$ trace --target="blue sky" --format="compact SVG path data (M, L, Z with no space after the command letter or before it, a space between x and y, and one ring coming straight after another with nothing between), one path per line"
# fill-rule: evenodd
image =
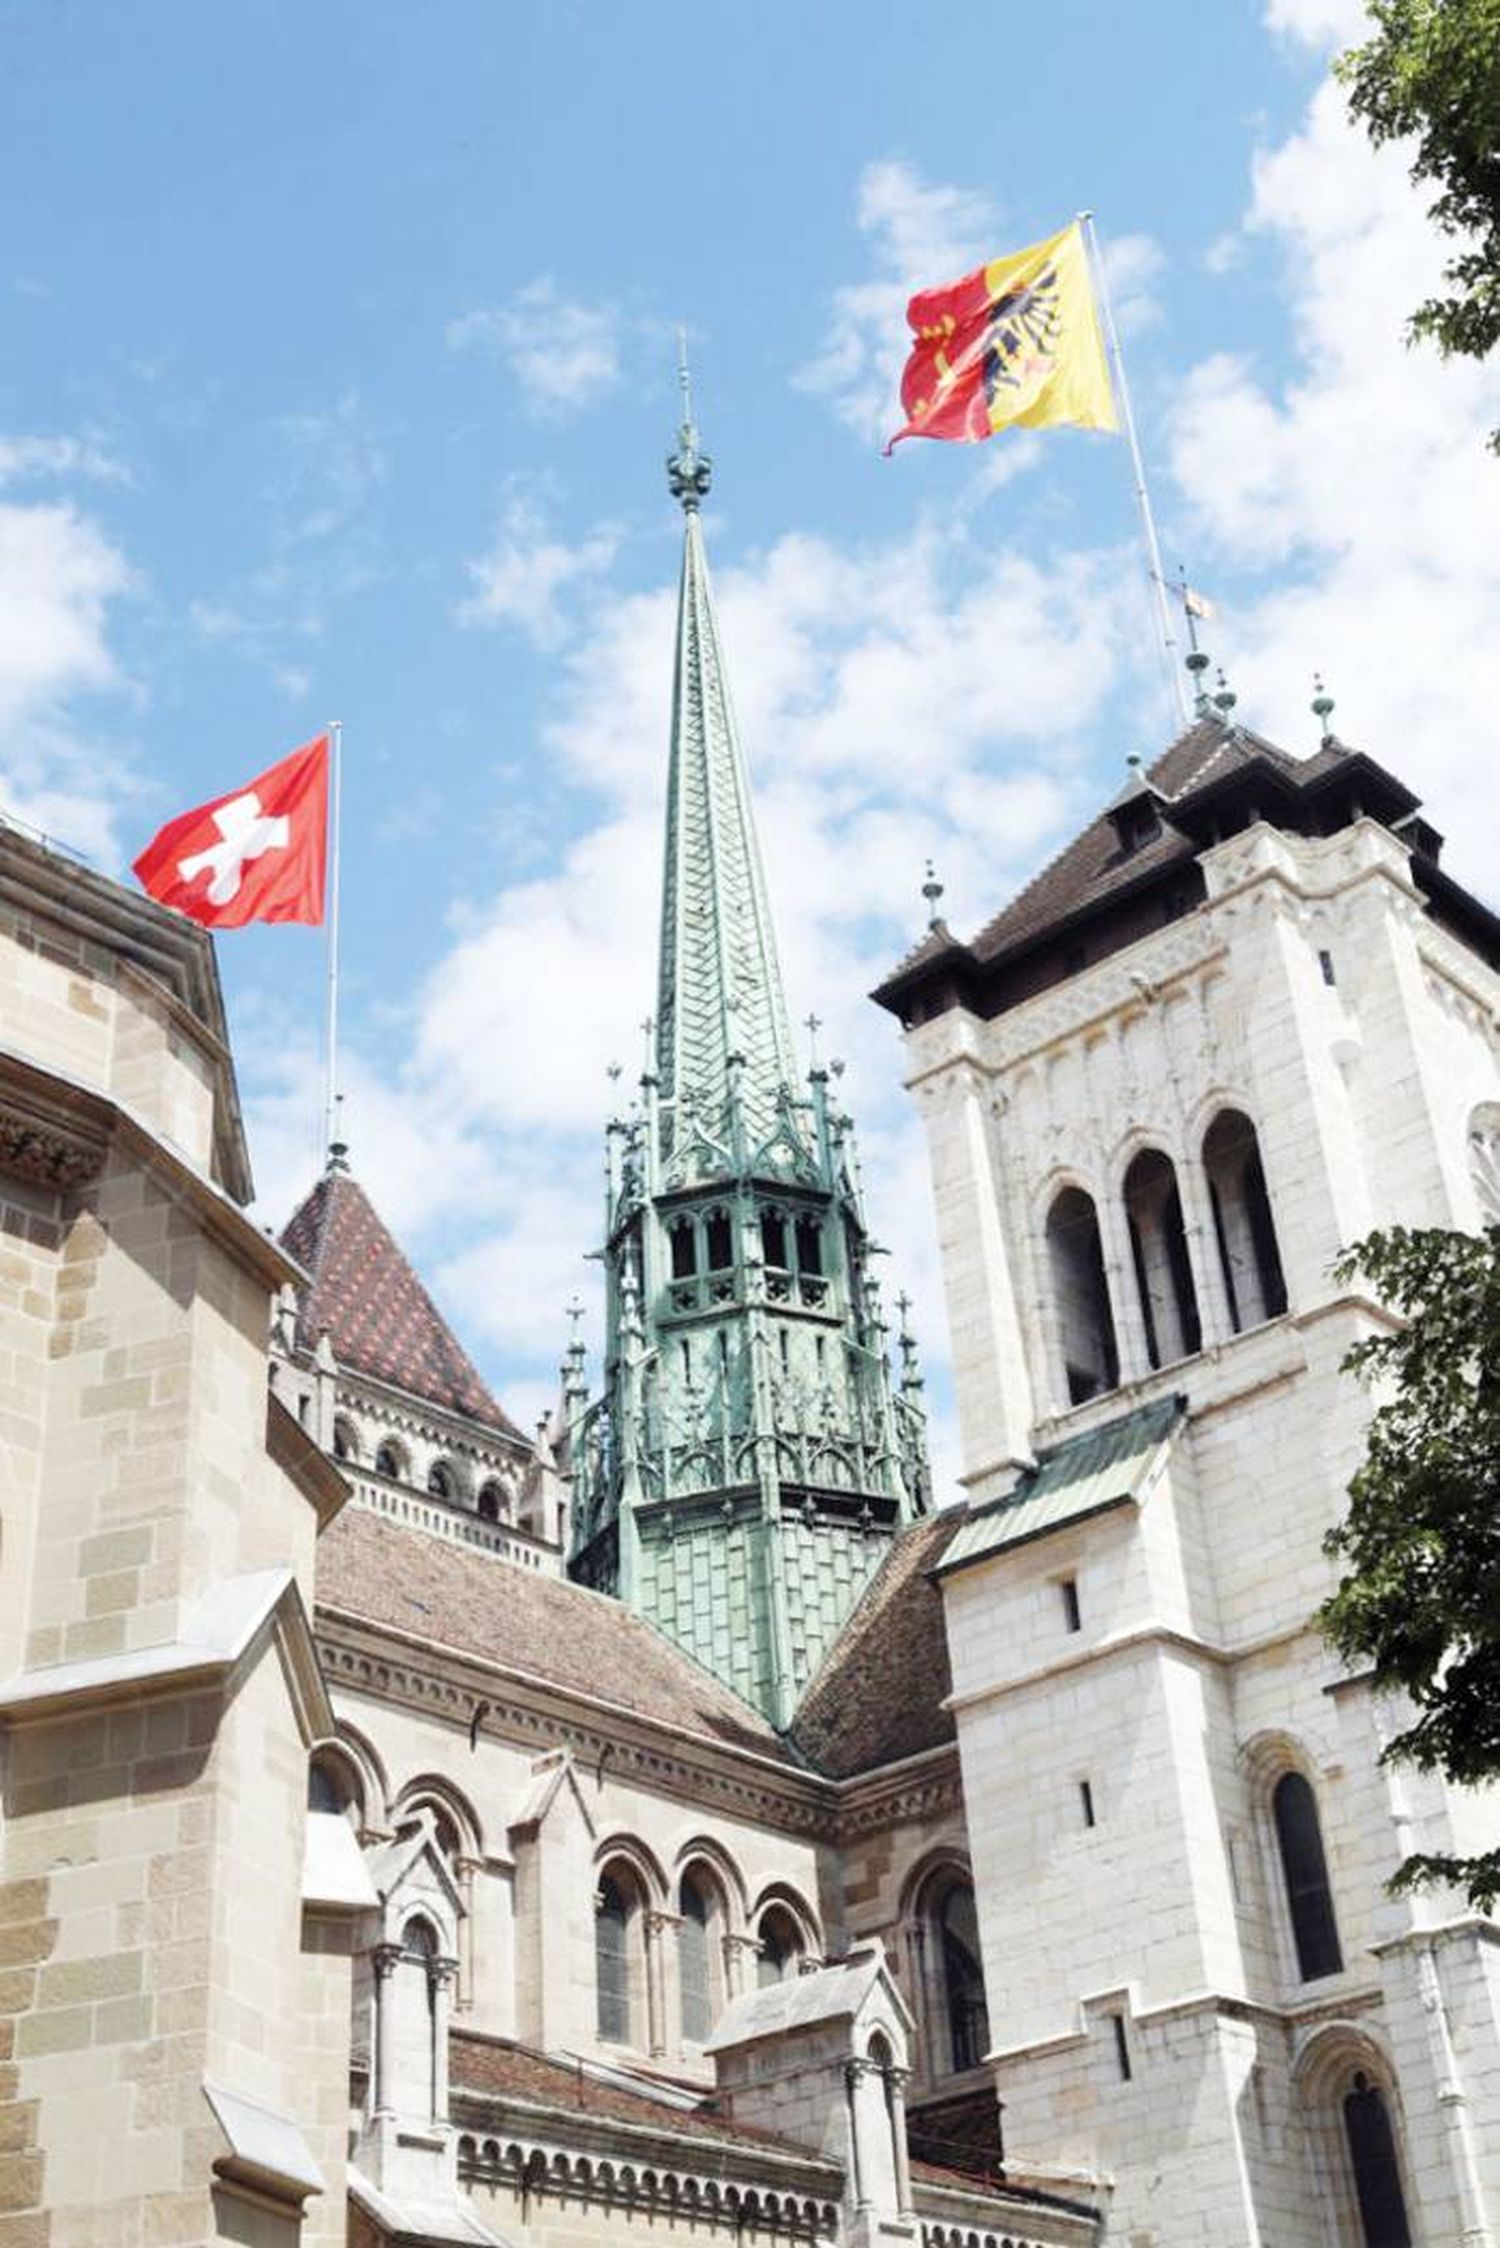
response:
M118 871L167 814L239 782L336 715L346 723L345 926L348 1128L359 1168L502 1394L527 1418L542 1408L573 1287L588 1289L607 1063L635 1063L650 987L677 521L660 470L674 424L673 327L690 325L701 424L718 473L707 525L796 1016L815 1004L849 1063L877 1223L916 1292L941 1415L945 1340L921 1155L893 1028L861 995L919 929L923 856L936 855L955 925L972 928L1165 733L1122 445L1073 433L878 455L893 413L906 293L1098 210L1168 552L1220 603L1214 636L1251 722L1311 749L1310 673L1326 667L1343 732L1425 788L1462 873L1483 883L1500 548L1483 433L1497 415L1492 376L1405 352L1400 321L1428 284L1436 253L1398 156L1375 160L1325 84L1329 47L1360 21L1353 0L966 7L349 5L56 5L0 22L4 349L0 365L0 802ZM317 1159L320 950L313 935L271 929L221 944L265 1214L282 1216Z

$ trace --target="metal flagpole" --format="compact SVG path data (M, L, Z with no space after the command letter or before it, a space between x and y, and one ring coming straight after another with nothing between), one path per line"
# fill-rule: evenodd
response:
M1185 727L1191 720L1186 687L1178 657L1158 538L1121 350L1092 211L1078 213L1090 260L1103 319L1106 341L1112 364L1121 420L1130 452L1136 498L1140 510L1161 647L1179 720Z
M338 1044L340 865L341 787L341 750L342 722L332 720L328 727L330 756L329 843L326 997L326 1070L323 1160L338 1136Z

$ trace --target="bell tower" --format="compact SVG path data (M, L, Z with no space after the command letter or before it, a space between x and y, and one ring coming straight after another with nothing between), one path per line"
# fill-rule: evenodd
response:
M927 1507L929 1485L920 1374L903 1318L894 1378L849 1118L838 1100L838 1064L797 1075L744 763L724 669L700 521L712 464L700 448L683 369L684 416L667 475L685 523L675 654L657 1002L638 1106L607 1127L606 1341L603 1395L589 1403L576 1340L566 1367L574 1489L571 1575L624 1600L781 1726L898 1529Z

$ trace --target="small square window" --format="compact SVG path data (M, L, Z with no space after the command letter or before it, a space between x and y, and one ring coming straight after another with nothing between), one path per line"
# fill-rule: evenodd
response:
M1073 1576L1058 1580L1066 1630L1071 1634L1081 1631L1081 1614L1077 1580Z

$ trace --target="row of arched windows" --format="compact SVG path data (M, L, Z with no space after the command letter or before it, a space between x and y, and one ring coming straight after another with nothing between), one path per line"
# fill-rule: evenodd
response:
M1220 1110L1202 1138L1200 1161L1228 1325L1235 1334L1286 1311L1287 1295L1265 1178L1253 1122L1239 1110ZM1121 1190L1132 1285L1148 1366L1155 1370L1202 1348L1203 1324L1176 1168L1165 1151L1151 1146L1136 1154L1125 1174ZM1116 1314L1096 1202L1081 1186L1070 1184L1058 1191L1048 1210L1045 1231L1052 1297L1061 1337L1063 1369L1069 1404L1078 1404L1117 1386L1122 1376Z
M753 1956L754 1979L763 1985L796 1974L804 1959L816 1957L814 1927L805 1907L789 1894L762 1900L741 1931L734 1928L725 1884L710 1862L696 1858L677 1878L672 1912L653 1911L641 1870L629 1857L613 1856L601 1868L595 1895L596 2032L603 2042L642 2048L666 2027L651 2020L652 1998L647 1946L653 1934L672 1927L676 1968L677 2036L684 2045L702 2045L707 2039L738 1978L731 1964L732 1945Z
M452 1504L465 1504L468 1481L456 1462L441 1456L430 1462L424 1482L429 1495ZM386 1436L377 1443L372 1461L374 1472L386 1480L408 1484L412 1482L412 1460L406 1448L397 1438ZM513 1497L499 1477L489 1476L480 1483L473 1502L479 1518L498 1523L512 1518ZM358 1435L351 1422L342 1416L335 1420L333 1446L335 1459L357 1465L361 1456Z

